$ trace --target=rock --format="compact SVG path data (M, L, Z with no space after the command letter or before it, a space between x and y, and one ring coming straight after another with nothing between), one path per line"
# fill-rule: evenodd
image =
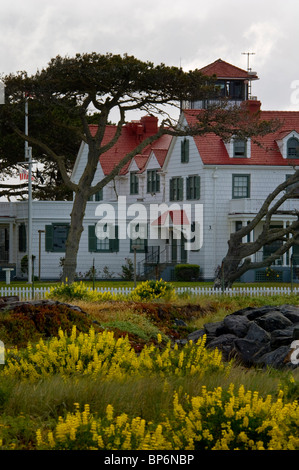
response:
M247 365L253 365L258 358L263 355L270 351L270 347L269 343L259 343L253 340L242 338L236 338L234 344L237 353L237 357L241 359L241 362Z
M258 325L262 327L265 331L271 332L275 330L285 328L292 325L292 322L281 313L279 312L269 312L262 316L257 318L256 321Z
M235 357L246 366L258 365L267 367L270 366L275 368L286 367L298 367L298 364L290 362L292 341L299 339L299 307L291 305L285 305L276 307L269 305L258 308L248 307L237 311L225 317L223 321L205 324L203 329L192 332L188 336L188 340L196 341L205 334L207 335L207 348L218 348L223 354L224 359L229 359Z
M208 343L209 348L216 349L216 348L222 351L223 355L226 359L230 359L233 354L234 350L234 342L236 338L236 336L232 334L224 334L217 337L213 339L213 340Z
M245 339L252 340L261 343L265 343L270 341L271 337L270 333L267 332L262 328L254 322L251 322L250 326L245 337Z
M265 366L271 366L275 368L282 368L285 364L285 359L289 351L289 346L282 346L278 348L261 356L256 362L256 364L259 364Z
M203 328L202 330L197 330L193 332L191 332L188 336L188 341L191 341L195 343L203 336L207 333L206 332Z
M224 319L223 324L224 327L227 332L227 333L231 333L237 335L235 336L241 337L245 336L249 328L251 322L250 321L246 316L233 316L229 315Z

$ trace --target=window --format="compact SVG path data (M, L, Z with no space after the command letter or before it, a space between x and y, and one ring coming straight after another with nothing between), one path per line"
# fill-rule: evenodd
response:
M247 141L243 139L235 139L234 141L234 145L233 156L236 157L246 157L247 155Z
M148 170L147 173L147 192L150 193L156 193L160 191L160 176L157 170Z
M146 237L145 236L147 230L145 226L141 226L137 223L135 229L136 233L141 232L142 236L133 239L132 235L130 238L130 253L134 252L134 247L136 247L136 252L143 253L147 253L148 242Z
M232 175L232 197L235 198L246 198L250 197L250 175Z
M96 229L95 225L88 226L88 248L89 252L118 252L119 250L118 227L119 226L115 226L115 231L114 238L110 237L109 228L107 223L104 227L104 229L107 233L107 237L101 239L97 238L96 233Z
M272 242L263 246L263 260L267 259L269 256L273 255L276 251L280 249L283 244L283 240L276 240ZM270 225L270 230L277 229L282 229L282 225ZM282 256L275 260L275 264L282 265L283 261Z
M195 176L191 176L187 177L186 186L186 198L189 200L195 199L199 199L200 197L200 177L197 175L193 175Z
M292 198L296 199L299 198L299 187L298 183L294 183L290 185L284 190L287 192L295 191L292 197ZM290 177L294 175L286 175L286 180L290 178Z
M65 252L65 248L69 230L69 224L61 223L54 224L45 226L45 242L46 248L45 246L46 251L51 252Z
M299 141L297 138L293 137L291 137L287 142L287 157L290 158L299 158Z
M96 193L93 195L89 197L88 201L102 201L103 199L103 189L100 190Z
M185 138L181 142L181 163L188 163L189 161L189 140Z
M138 179L137 172L130 172L130 193L131 195L138 194Z
M181 177L175 177L170 180L170 200L172 201L176 201L183 200L183 178Z

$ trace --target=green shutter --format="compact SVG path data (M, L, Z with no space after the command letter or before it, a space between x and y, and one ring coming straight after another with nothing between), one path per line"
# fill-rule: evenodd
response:
M46 225L45 228L45 250L48 252L53 251L53 226L51 225Z
M185 139L181 141L181 162L184 163L188 163L189 161L189 140L185 138Z
M191 181L191 177L188 177L186 183L186 197L187 199L191 199L191 187L190 189Z
M115 226L115 238L109 240L109 247L111 252L118 252L119 250L119 245L118 230L118 226Z
M160 175L157 171L156 174L156 192L160 192Z
M88 248L89 252L96 252L97 250L97 245L96 240L97 242L95 231L95 225L90 225L92 226L88 226Z
M172 178L170 181L170 195L169 197L172 202L174 195L174 193L173 195L174 191L174 181Z
M188 163L189 161L189 141L187 138L185 141L185 162Z
M179 190L178 198L176 199L180 200L183 200L183 180L184 182L183 178L179 178L178 180L179 184L178 188Z
M200 176L195 176L195 199L200 199Z
M26 227L24 223L23 223L19 225L19 252L26 252L27 241L26 232Z

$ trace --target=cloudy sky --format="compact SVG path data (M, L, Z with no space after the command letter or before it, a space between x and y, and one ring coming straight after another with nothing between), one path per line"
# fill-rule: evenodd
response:
M252 93L261 100L263 109L299 110L299 77L298 56L299 34L299 2L295 0L164 0L90 0L86 2L77 0L1 0L0 25L2 39L0 45L0 75L23 70L33 73L44 66L58 54L62 56L85 52L131 54L142 60L148 60L157 64L162 62L168 65L182 66L184 70L199 68L220 58L242 68L247 69L247 56L242 52L254 52L250 57L250 66L261 79L253 85Z

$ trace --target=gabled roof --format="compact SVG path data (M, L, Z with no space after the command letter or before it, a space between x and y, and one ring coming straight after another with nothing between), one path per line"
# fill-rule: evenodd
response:
M107 175L113 170L128 153L135 149L138 144L146 138L157 133L157 119L152 116L147 116L138 121L133 121L123 126L121 134L115 145L100 156L100 161L104 174ZM163 135L157 140L144 148L142 152L134 157L135 162L140 172L144 171L146 164L151 153L153 151L160 165L163 165L172 137L168 135ZM106 127L102 145L108 144L115 135L117 129L116 125L108 125ZM123 175L127 173L131 162L128 162L119 173ZM90 125L91 135L95 135L98 126Z
M262 165L271 166L289 166L293 163L299 164L299 159L283 158L277 143L283 136L287 136L290 132L295 131L299 133L299 111L260 111L260 119L268 121L274 120L278 120L281 124L280 128L276 131L263 137L256 139L261 145L251 141L251 153L250 158L230 158L223 140L218 136L212 133L209 133L203 136L195 136L194 141L204 165L241 165L258 166ZM184 110L184 115L188 124L193 125L196 123L198 114L202 111L198 110Z
M226 62L219 58L219 59L212 63L200 69L203 74L209 76L216 75L218 79L243 79L241 80L248 79L259 79L256 75L251 74L247 71L237 67L227 62Z

